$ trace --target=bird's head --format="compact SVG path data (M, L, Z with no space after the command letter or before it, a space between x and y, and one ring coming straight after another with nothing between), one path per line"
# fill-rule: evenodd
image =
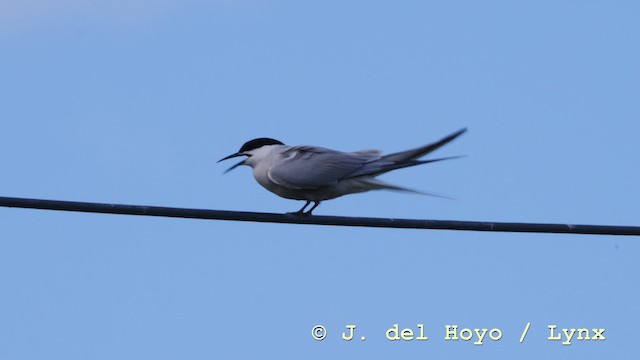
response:
M269 138L258 138L249 141L243 144L239 151L235 153L225 157L218 161L219 162L236 157L243 156L247 156L247 158L234 165L225 171L226 173L232 170L241 165L248 165L247 160L257 152L257 151L265 146L276 145L284 145L283 143L277 140Z

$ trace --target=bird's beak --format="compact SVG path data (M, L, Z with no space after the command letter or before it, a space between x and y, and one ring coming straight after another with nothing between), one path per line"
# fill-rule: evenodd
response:
M231 155L230 155L219 160L218 163L222 161L236 157L242 156L245 154L240 153L236 153ZM238 163L227 169L224 173L227 173L232 170L241 165L244 165L246 159Z

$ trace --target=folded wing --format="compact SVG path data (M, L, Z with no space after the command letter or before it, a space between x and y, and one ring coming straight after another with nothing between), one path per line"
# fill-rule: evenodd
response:
M468 130L464 128L440 140L430 144L417 148L400 152L395 153L383 156L380 160L395 162L403 162L411 160L415 160L424 156L434 151L450 142Z
M363 165L380 158L379 152L372 150L348 153L318 147L304 146L296 146L282 154L283 158L278 165L273 166L268 172L269 179L277 184L292 189L315 189L320 187L334 185L339 181L346 178L363 167Z
M346 153L319 147L305 146L295 146L282 154L283 158L267 172L269 177L276 184L292 189L315 189L325 186L331 186L344 179L362 177L373 177L392 170L445 160L455 158L450 157L426 160L417 160L423 156L432 152L453 140L465 132L466 127L436 142L418 148L382 156L378 150L370 150Z

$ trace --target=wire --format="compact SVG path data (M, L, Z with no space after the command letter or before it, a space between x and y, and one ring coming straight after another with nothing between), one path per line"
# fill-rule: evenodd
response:
M0 197L0 207L7 207L78 212L167 217L216 220L244 221L278 223L347 226L387 228L426 229L501 232L557 233L606 235L621 235L640 236L640 227L634 226L582 225L560 224L463 221L403 219L330 216L299 216L291 214L283 214L231 211L164 207L66 201L5 197Z

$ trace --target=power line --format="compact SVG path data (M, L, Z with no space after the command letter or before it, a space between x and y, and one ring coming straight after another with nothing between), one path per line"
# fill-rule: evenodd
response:
M634 226L582 225L560 224L491 222L466 221L377 218L330 216L298 216L290 214L283 214L248 212L198 209L132 205L49 200L7 197L0 197L0 207L8 207L79 212L166 217L200 219L300 224L346 226L392 228L456 230L471 231L549 233L592 234L597 235L623 235L640 236L640 227Z

